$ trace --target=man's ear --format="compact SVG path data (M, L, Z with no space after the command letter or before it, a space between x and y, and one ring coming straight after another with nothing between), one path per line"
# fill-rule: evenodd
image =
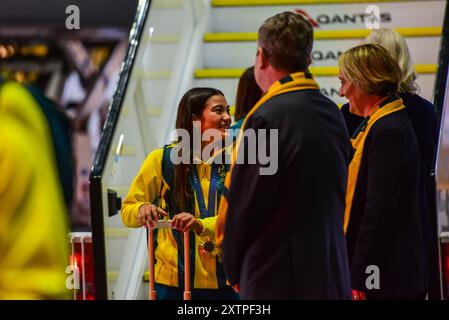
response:
M259 63L260 69L264 69L268 67L269 63L269 60L264 51L263 48L259 47L258 46L257 59L259 59Z
M309 55L307 63L307 67L309 67L312 63L313 60L312 59L311 55Z

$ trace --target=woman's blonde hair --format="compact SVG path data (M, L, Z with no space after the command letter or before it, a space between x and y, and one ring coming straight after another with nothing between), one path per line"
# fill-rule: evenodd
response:
M362 91L369 94L377 94L383 96L397 92L401 78L401 71L397 62L392 57L388 51L380 45L370 43L360 45L352 48L343 53L339 59L339 67L349 81Z
M393 29L374 29L365 40L365 43L375 43L380 45L389 51L392 56L397 61L402 72L402 79L399 88L399 92L415 94L419 89L418 85L415 82L417 77L407 44L403 36Z

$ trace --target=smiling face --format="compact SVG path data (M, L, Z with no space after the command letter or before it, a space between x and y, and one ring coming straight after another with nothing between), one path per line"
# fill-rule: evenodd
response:
M355 86L350 82L342 71L340 71L339 78L341 86L339 91L339 95L343 97L345 97L349 100L353 95L355 89L356 90Z
M201 133L203 134L206 130L210 129L214 129L219 130L223 138L226 136L227 130L230 126L231 122L231 118L228 104L224 96L218 95L214 95L207 100L204 108L200 118L201 124Z

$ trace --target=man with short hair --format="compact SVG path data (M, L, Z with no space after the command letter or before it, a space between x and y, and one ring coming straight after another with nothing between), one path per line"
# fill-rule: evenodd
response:
M257 143L258 153L270 151L270 158L278 159L277 170L274 174L265 174L266 162L258 157L254 165L235 157L225 184L226 196L222 201L221 214L225 222L222 246L224 267L229 280L235 287L239 287L242 299L351 299L351 288L343 224L347 170L350 152L350 143L343 119L337 106L330 100L321 94L318 86L308 69L313 42L313 30L309 22L299 15L289 12L284 12L267 19L260 28L255 68L256 81L265 94L246 117L242 130L256 130L257 141L240 137L235 155L252 157L248 152L252 143ZM259 129L277 130L279 139L263 139ZM273 150L278 153L278 157L272 157Z

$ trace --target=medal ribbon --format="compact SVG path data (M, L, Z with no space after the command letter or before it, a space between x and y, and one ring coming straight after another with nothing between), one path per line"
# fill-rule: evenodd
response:
M217 188L218 174L218 167L216 164L212 164L212 169L209 190L208 203L207 210L205 205L204 196L202 190L198 173L196 165L194 167L192 179L192 183L195 191L201 218L203 219L209 217L213 217L215 214L215 204Z

